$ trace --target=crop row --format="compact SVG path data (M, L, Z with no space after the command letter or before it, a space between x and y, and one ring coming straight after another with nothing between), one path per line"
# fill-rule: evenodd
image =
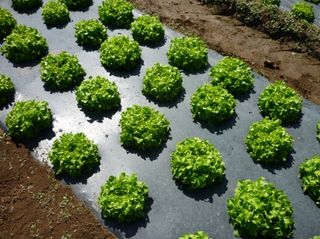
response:
M280 2L279 0L198 0L205 3L211 3L218 7L219 11L223 14L233 15L234 16L248 26L254 27L266 33L273 38L277 39L282 38L293 40L296 44L295 50L305 52L305 48L309 54L320 60L320 51L319 47L320 39L320 30L317 26L297 17L298 16L306 16L311 19L313 15L313 9L311 12L309 6L305 7L306 3L298 4L293 13L280 10L278 6ZM309 0L316 4L320 2L317 0Z
M4 42L0 52L12 62L27 62L42 58L40 64L40 78L54 90L63 91L76 87L75 96L80 105L92 111L110 111L120 106L121 98L116 84L101 76L91 77L83 81L86 74L76 57L64 51L56 55L48 54L48 46L45 40L36 29L18 24L7 10L1 9L0 20L5 19L5 26L1 32ZM96 19L78 22L75 27L75 34L78 44L99 49L101 65L111 70L132 70L137 67L141 58L139 43L148 45L161 42L164 38L164 29L158 18L150 16L141 16L134 21L132 13L133 6L125 0L105 0L99 8L100 22L109 27L131 28L133 39L123 35L107 38L107 29ZM237 185L234 196L227 200L227 212L237 234L256 237L283 238L291 235L294 226L292 205L285 194L263 178L254 181L250 180L240 180ZM252 124L244 142L251 157L257 162L264 164L280 164L286 161L293 148L293 138L282 126L299 120L302 106L302 100L295 91L282 82L282 80L270 85L261 93L258 103L261 114L265 117L262 121ZM220 124L234 116L236 104L235 96L249 93L253 86L254 78L249 66L241 60L233 57L225 57L210 69L211 82L199 87L191 97L190 103L192 115L196 120L209 122L209 124ZM197 37L180 37L172 40L167 54L170 65L162 65L158 63L147 69L143 82L142 93L156 101L175 101L181 93L183 86L182 70L196 72L208 66L208 51L204 42ZM224 177L225 165L219 152L209 141L196 137L188 138L177 144L175 151L171 155L171 170L175 179L193 189L206 187L214 183L218 183ZM135 174L129 175L122 173L117 177L111 176L102 187L98 200L103 216L107 218L115 218L123 222L130 222L145 217L148 196L148 185L139 180ZM150 107L134 105L121 112L120 127L120 140L123 146L143 151L161 147L167 140L170 133L170 123L162 113ZM67 174L76 178L94 169L100 162L98 147L82 133L65 133L54 141L48 157L53 165L56 174ZM28 100L15 103L5 120L10 136L17 138L35 138L44 130L52 126L53 116L48 103L43 101ZM301 163L299 171L303 189L319 206L320 200L319 179L320 157L315 156ZM0 104L8 104L14 95L14 86L10 78L0 75ZM62 14L70 5L56 1L51 8L67 7L53 18L49 17L61 11L54 11L44 14L46 7L43 8L43 17L46 23L52 25L61 24L61 19L67 19L66 14ZM194 234L194 238L210 238L203 232L199 231ZM320 139L320 121L317 127L317 138ZM77 1L82 7L88 4L83 1ZM180 238L193 238L187 234Z
M309 4L305 1L299 1L293 5L290 12L294 17L305 20L308 22L312 23L313 22L315 18L314 13L313 6ZM279 7L281 2L281 0L262 0L263 3L267 5L274 5ZM318 0L307 0L307 1L315 3L320 3L320 1Z
M256 9L260 6L265 6L269 11L271 13L280 6L281 0L251 0L247 1L237 0L199 0L205 3L212 3L224 6L228 5L232 5L232 8L239 12L243 11L249 7L252 11L256 10L256 16L248 16L248 20L251 18L259 17L258 15L259 11ZM315 18L313 6L307 2L315 4L319 4L320 2L319 0L306 0L304 1L299 1L293 4L289 13L292 17L311 23L313 22Z

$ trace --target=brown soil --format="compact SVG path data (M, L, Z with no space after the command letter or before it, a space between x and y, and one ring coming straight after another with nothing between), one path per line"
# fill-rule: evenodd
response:
M0 239L21 238L42 238L47 239L51 238L66 239L72 238L97 239L116 239L114 235L106 231L86 206L76 198L70 188L57 181L49 167L42 165L37 161L33 160L27 149L20 145L13 144L9 138L5 136L0 128Z
M299 92L304 97L320 105L320 61L313 58L306 53L298 53L293 51L294 47L294 42L281 42L276 40L272 40L269 36L259 31L243 25L240 21L232 17L228 16L217 15L214 9L202 4L196 0L131 0L137 8L143 11L154 15L158 15L164 23L185 33L194 34L199 36L206 41L209 47L223 54L237 56L245 60L257 71L272 81L280 79L285 81Z

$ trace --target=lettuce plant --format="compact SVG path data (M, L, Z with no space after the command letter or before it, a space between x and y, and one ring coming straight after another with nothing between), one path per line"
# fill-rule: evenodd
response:
M42 59L40 63L41 67L40 71L41 73L41 80L47 84L51 87L56 90L62 91L67 90L76 85L83 80L86 74L83 68L80 64L76 56L70 54L70 53L64 51L56 55L49 54L49 55Z
M76 90L76 98L79 104L86 108L90 110L99 111L105 111L114 109L120 106L120 95L116 84L101 76L91 77L87 80L83 81L80 86Z
M156 63L155 65L147 69L143 81L143 88L142 90L143 94L152 96L154 98L160 101L171 101L177 98L177 96L181 93L182 89L182 76L178 68L171 66L167 65L163 65Z
M98 203L101 208L103 216L108 219L117 219L121 222L130 222L135 221L145 216L148 196L148 186L143 182L138 180L136 174L127 175L126 173L121 173L118 177L110 176L106 183L101 187L101 191L98 199Z
M0 106L7 104L9 101L13 96L15 92L15 87L10 77L8 77L4 75L0 74Z
M262 0L263 3L267 5L273 5L280 6L281 0Z
M91 4L92 6L92 0L59 0L63 2L67 5L67 6L69 10L81 10L86 8L90 6Z
M215 124L221 123L225 120L231 118L235 114L235 110L236 102L234 97L225 89L219 86L213 86L210 84L205 84L198 88L194 93L191 98L191 111L194 118L209 122Z
M320 205L320 176L319 178L320 172L320 155L316 155L318 156L314 156L311 158L306 160L302 163L301 164L299 168L299 172L302 183L302 187L305 193L309 195L316 203L319 207Z
M255 181L248 179L238 181L235 191L235 195L227 200L227 212L234 227L236 236L242 236L258 238L272 238L277 239L291 237L293 228L294 228L293 211L290 201L284 192L276 188L273 184L268 182L264 178L260 178Z
M82 20L76 23L75 28L75 36L79 45L93 47L100 47L100 46L105 39L106 41L107 35L107 30L99 20L93 19L89 19L91 20Z
M17 23L14 17L13 16L7 9L0 7L0 40L4 39L4 38L10 34L15 27Z
M320 234L319 236L315 236L309 239L320 239Z
M320 120L317 124L316 129L317 133L316 131L316 137L320 143Z
M178 239L210 239L209 237L205 232L201 231L196 231L198 232L185 234L179 237Z
M197 137L195 137L186 139L178 144L175 151L171 154L171 166L172 172L175 178L185 184L195 189L199 188L203 188L207 186L220 179L224 175L225 169L224 163L220 154L214 145L210 144L208 140L203 140Z
M7 36L0 50L3 55L10 61L20 63L33 61L38 59L46 55L48 51L48 45L45 38L41 36L38 30L34 28L22 25L19 25L15 28L14 28L10 35Z
M51 26L55 26L67 23L70 20L69 11L66 4L65 4L60 0L51 0L45 4L42 8L42 17L46 25Z
M131 23L133 20L133 15L132 11L134 7L131 3L126 0L104 0L101 6L99 6L98 11L99 15L99 19L107 26L115 28L129 28Z
M139 48L139 44L135 41L124 35L116 36L107 39L102 44L100 50L100 59L103 66L115 70L131 70L135 68L141 58L141 49Z
M169 134L170 128L169 126L170 124L163 114L152 108L147 106L143 107L141 106L135 105L128 108L121 114L120 125L121 128L120 137L121 142L124 146L140 150L145 150L149 149L158 148L167 140Z
M78 133L74 134L70 133L63 133L61 137L55 140L51 149L48 157L50 161L54 167L56 174L67 174L75 178L79 177L84 172L89 172L93 170L100 162L100 158L97 145L88 139L84 133Z
M19 138L29 138L29 139L37 137L41 131L46 129L52 126L52 113L49 107L47 102L43 101L28 100L26 101L20 101L15 104L12 109L8 114L5 120L6 125L8 129L9 135Z
M12 6L15 10L22 11L27 11L35 9L41 6L43 2L41 1L43 0L12 0Z
M292 151L293 137L287 133L287 131L281 125L280 120L273 120L266 118L261 121L252 124L247 135L245 139L245 143L247 147L247 150L252 158L256 161L260 163L267 163L265 164L274 163L280 163L286 161L289 154Z
M147 15L142 15L144 16L139 16L135 21L131 23L131 29L133 38L140 43L145 44L152 43L156 43L161 41L165 38L164 37L165 32L162 24L158 17Z
M300 19L303 19L311 23L314 21L315 17L314 13L313 6L306 2L302 1L301 1L294 4L291 10L291 14L296 17Z
M247 93L253 86L254 77L248 64L242 60L238 58L232 57L224 57L218 64L212 67L210 71L211 81L212 85L219 85L226 89L233 94L238 94Z
M301 111L302 105L302 100L300 96L291 88L286 85L283 81L278 81L272 84L271 84L260 94L258 104L260 110L263 115L269 117L273 119L278 119L282 121L282 123L290 123L296 121L299 117Z
M208 62L208 50L205 44L201 39L194 37L177 37L172 40L167 54L170 64L175 66L181 69L188 70L198 70L202 69L207 66Z

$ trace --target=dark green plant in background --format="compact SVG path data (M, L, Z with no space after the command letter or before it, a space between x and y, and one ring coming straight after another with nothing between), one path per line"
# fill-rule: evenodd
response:
M251 125L248 133L245 139L245 143L247 147L247 150L252 158L256 161L260 163L270 164L279 163L286 161L289 155L293 148L293 137L287 133L287 131L281 126L281 122L278 120L273 120L266 118L261 121L254 123Z
M104 0L101 6L99 6L98 10L99 14L99 18L103 24L110 27L117 28L130 28L130 25L133 20L133 12L132 14L133 8L134 8L132 4L126 0Z
M220 180L224 174L225 168L221 155L214 145L210 144L208 140L203 140L197 137L192 137L194 138L189 138L177 144L176 149L171 156L171 167L172 173L176 179L194 189L203 188L215 182Z
M48 157L50 161L53 165L56 174L67 174L74 178L80 177L83 173L90 172L99 164L100 158L97 145L88 139L84 133L78 133L74 134L70 133L64 133L59 138L54 141L52 148L49 153Z
M232 57L225 57L219 61L217 65L213 66L210 71L211 82L213 85L217 85L221 86L226 89L233 94L240 94L247 93L253 86L254 77L248 64L242 60L238 58Z
M273 119L278 119L282 121L282 123L290 123L294 122L298 120L301 113L302 105L302 99L293 89L289 87L282 81L276 81L276 82L267 86L265 90L260 94L258 104L260 110L263 115L269 117Z
M51 26L55 26L65 24L69 22L70 20L69 11L66 4L65 4L60 0L51 0L45 4L42 8L42 17L46 25Z
M259 238L272 238L277 239L291 237L293 228L294 228L293 211L290 201L284 192L276 188L273 184L268 182L264 178L260 178L255 181L248 179L238 181L234 196L227 200L227 212L235 231L235 236Z
M178 238L179 239L211 239L213 238L209 238L209 237L205 232L201 231L198 231L194 233L188 233L183 235Z
M163 114L156 110L152 108L147 106L143 107L138 105L133 106L128 108L121 114L120 125L121 130L120 135L120 140L123 145L130 148L134 149L143 150L159 148L168 138L170 129L170 123Z
M7 36L0 50L3 55L9 60L13 62L20 63L30 62L39 59L47 54L48 50L48 45L45 38L41 36L38 30L34 28L22 25L18 25L13 30L10 35Z
M315 17L313 7L309 4L306 2L302 1L294 4L291 10L292 15L300 19L303 19L311 23L313 22Z
M43 101L28 100L24 101L20 101L15 104L12 109L8 114L5 120L6 125L10 136L20 138L26 138L30 139L35 138L40 134L40 132L51 127L52 125L52 113L49 107L47 102Z
M100 46L107 38L107 30L99 20L93 19L89 19L91 20L82 20L76 23L75 28L75 36L79 45L91 47L95 48L96 47L100 47Z
M299 168L299 173L302 183L302 187L304 192L307 194L314 200L318 207L320 207L320 157L319 155L315 155L317 156L314 156L309 159L307 159L302 163L301 164Z
M180 93L181 93L182 89L182 80L183 82L182 76L178 68L168 65L163 65L156 63L155 65L147 69L143 81L143 87L142 91L144 95L149 95L157 100L165 102L166 101L171 101L177 98Z
M177 37L172 40L167 54L170 64L179 68L179 69L190 70L190 71L204 69L208 64L208 50L206 44L200 39L196 37Z
M225 89L219 86L213 86L210 84L205 84L197 89L193 94L191 98L191 111L194 118L210 122L208 123L218 124L230 118L235 114L235 110L236 102L234 96Z
M6 9L1 7L0 8L0 41L10 34L15 27L17 23L11 12Z
M120 95L116 84L101 76L95 77L89 77L89 79L82 82L80 86L76 90L76 98L79 104L86 108L90 110L97 111L104 111L111 110L115 109L120 106Z
M141 59L141 50L138 43L135 40L131 39L127 36L123 35L118 35L120 36L116 36L109 38L103 42L100 48L100 59L103 66L110 69L117 70L133 70L138 64Z
M14 95L15 91L15 87L10 77L0 74L0 106L7 104Z
M12 6L15 10L23 12L36 9L42 5L42 0L12 0Z
M158 17L154 16L146 15L142 15L144 16L139 16L135 21L131 23L131 28L133 38L137 41L142 44L154 43L161 42L164 38L164 36L165 32L162 24Z
M105 218L110 219L116 219L122 222L132 222L145 217L147 207L148 191L148 186L143 182L138 180L136 174L127 175L126 173L121 173L118 177L110 176L106 183L102 185L100 194L98 198L98 203L102 210L102 214Z
M41 80L47 84L55 90L64 91L69 89L79 84L84 78L86 74L83 68L80 64L77 57L67 52L64 51L56 55L50 54L41 60L40 65L41 65L40 74Z

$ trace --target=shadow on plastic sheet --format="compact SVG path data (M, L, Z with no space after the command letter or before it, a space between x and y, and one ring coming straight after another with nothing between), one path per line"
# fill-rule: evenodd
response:
M0 111L5 110L3 109L7 109L14 104L15 94L11 95L8 99L8 102L6 104L2 104L2 106L0 103Z
M78 108L84 113L86 117L88 117L87 121L90 123L97 122L101 123L102 121L103 123L104 118L112 119L112 118L116 113L121 111L122 110L122 106L121 105L116 108L115 109L104 112L100 111L94 111L84 108L82 105L78 104L77 103Z
M17 9L13 7L11 8L15 9L13 10L20 14L25 14L30 15L35 13L43 6L36 6L35 8L27 9Z
M55 176L57 180L61 180L65 182L65 183L69 185L81 183L82 184L87 184L87 179L89 178L96 173L100 172L100 163L96 165L92 170L83 172L81 175L81 177L75 178L74 178L69 175L65 174L57 175ZM54 166L53 169L54 171Z
M164 143L158 148L154 149L149 149L144 151L140 150L139 150L122 145L122 146L126 151L128 153L135 154L139 156L145 160L149 160L152 161L156 160L165 148L167 147L166 144L167 140L166 142L162 142ZM168 139L169 141L171 138L169 134Z
M284 122L282 125L283 127L288 128L292 128L296 129L300 127L302 122L302 119L304 114L300 111L299 115L298 116L296 121L292 122ZM267 115L263 114L260 110L260 114L265 118L269 116Z
M206 73L209 69L211 67L209 63L208 63L202 68L197 70L189 69L181 69L184 74L188 76L198 74L202 74Z
M235 126L238 118L237 113L236 113L229 119L228 119L225 121L218 124L215 124L208 122L196 119L193 120L194 123L198 123L200 124L201 128L209 130L210 132L218 135L223 134L224 131L231 129Z
M22 143L29 151L34 151L39 145L40 141L45 140L49 140L53 139L56 135L51 126L51 127L40 132L39 136L34 139L17 138L13 137L12 136L12 140L16 145L18 147L20 147Z
M308 199L312 201L315 205L316 206L320 209L320 204L319 199L315 197L311 197L311 193L310 195L307 191L303 191L303 193L307 198L308 196Z
M260 163L254 161L255 164L260 164L260 166L264 169L268 170L270 173L275 174L276 174L277 169L278 171L280 170L287 169L292 167L293 161L294 160L292 155L290 154L287 158L285 162L281 162L277 164L272 165L268 164L264 164ZM294 149L291 153L295 153Z
M109 220L110 219L104 219L104 224L109 228L110 228L113 233L119 238L123 238L122 234L125 234L125 238L129 238L132 237L136 235L139 228L145 228L147 224L150 220L149 219L148 214L152 208L153 200L150 196L147 200L146 212L146 216L142 219L139 220L135 222L127 223L122 223L117 220L113 219ZM104 218L102 214L101 212L101 218Z
M122 27L117 26L107 25L103 23L102 23L108 30L112 32L117 31L117 35L121 35L124 34L120 32L121 30L128 31L130 30L130 25L128 26L120 26Z
M176 97L178 98L174 100L169 102L161 102L154 98L155 97L149 96L145 96L149 102L152 102L156 104L160 107L173 108L177 108L177 105L182 102L183 102L186 94L186 92L184 88L180 91L182 92Z
M88 52L99 51L100 47L100 45L96 46L90 46L80 45L77 41L78 46L82 48L84 51Z
M137 64L137 65L134 69L130 70L115 70L105 67L102 65L110 74L115 76L124 78L128 78L132 76L136 76L140 75L141 69L144 64L144 61L141 59L140 59Z
M26 62L21 62L11 61L9 60L13 65L15 68L18 68L33 67L39 64L42 58L41 56L40 58L38 58L32 61ZM48 54L48 50L43 56L44 57Z
M91 46L85 45L80 44L76 38L76 41L79 47L80 47L85 51L89 52L98 51L99 53L100 49L102 43L95 46Z
M70 19L68 22L60 24L53 25L47 24L45 24L48 30L50 30L54 28L58 29L62 29L66 27L70 22Z
M236 98L239 102L243 102L249 99L251 96L252 95L256 93L256 92L253 88L247 93L243 94L235 95L235 100Z
M227 188L228 181L226 177L224 176L212 184L211 184L207 187L200 189L193 189L188 186L183 184L179 181L177 179L173 178L178 189L182 191L185 195L194 199L197 201L206 201L212 203L213 201L213 197L214 195L218 195L220 197L227 191L228 187Z
M285 123L282 125L287 128L291 128L295 129L300 128L302 121L302 119L304 115L301 111L298 116L298 118L295 122Z
M140 45L144 47L148 47L153 49L157 49L160 48L165 45L165 44L167 40L167 39L168 38L164 37L165 38L160 41L155 43L139 43Z
M72 9L73 8L69 9L69 11L74 12L83 12L83 13L89 10L89 8L93 5L93 1L91 0L87 5L80 8Z
M73 85L65 89L57 89L53 86L49 84L51 83L44 82L41 80L42 84L43 82L43 87L45 91L49 92L51 94L59 93L70 92L74 92L77 87L85 80L85 76L84 79L78 80L77 81L73 83Z

